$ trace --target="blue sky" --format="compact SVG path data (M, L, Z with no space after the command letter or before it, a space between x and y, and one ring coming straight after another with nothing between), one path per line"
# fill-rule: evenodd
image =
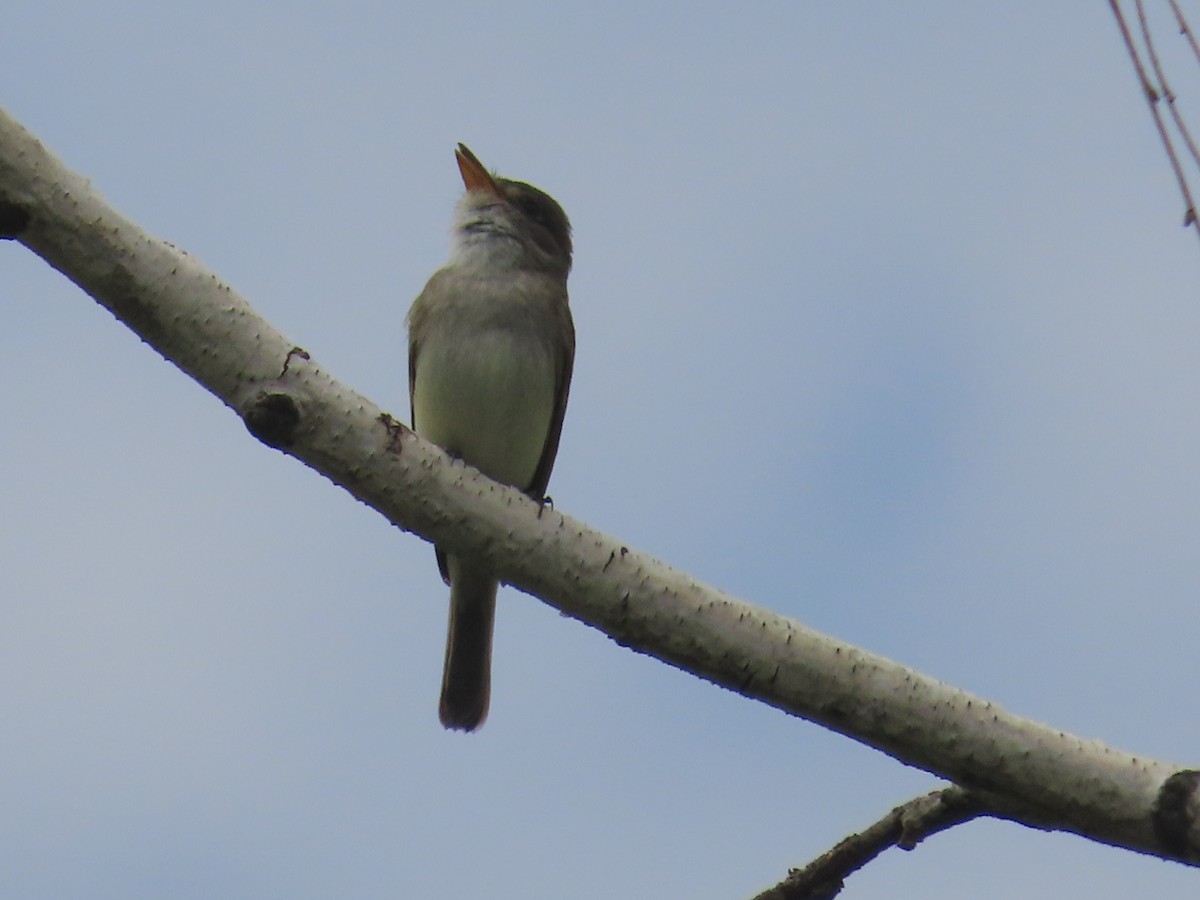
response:
M407 419L404 311L447 252L451 208L461 189L451 150L460 139L500 173L536 183L561 201L576 228L572 300L580 345L553 493L558 507L728 591L982 695L1013 711L1148 756L1197 763L1200 721L1192 712L1200 609L1200 256L1108 9L1099 4L807 4L479 4L68 4L15 2L6 7L0 67L4 106L136 222L202 259L337 376ZM21 246L3 246L0 520L0 866L6 894L25 898L746 897L937 780L860 745L636 655L514 590L500 595L492 718L474 737L443 733L435 715L447 601L430 550L310 471L249 439L239 420ZM1191 896L1195 870L1005 823L977 822L875 863L850 883L849 898ZM1200 71L1183 62L1175 88L1200 98Z

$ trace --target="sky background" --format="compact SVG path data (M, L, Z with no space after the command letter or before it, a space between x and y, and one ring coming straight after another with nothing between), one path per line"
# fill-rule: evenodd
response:
M553 193L572 217L577 250L570 288L579 341L571 400L551 491L559 508L727 591L990 699L1016 713L1153 758L1200 764L1200 656L1200 252L1107 6L1096 3L421 4L55 3L8 0L0 43L0 103L136 223L203 260L325 368L407 421L405 310L447 253L451 209L461 190L452 147L465 140L487 165ZM512 589L500 596L491 719L476 736L444 733L436 717L447 599L430 550L300 464L253 441L237 418L21 245L0 247L0 893L20 898L747 898L937 780L864 746L641 657ZM849 882L846 898L1194 897L1197 870L1007 823L975 822L879 860ZM1200 99L1200 66L1172 53L1180 95ZM1156 4L1164 48L1182 43Z

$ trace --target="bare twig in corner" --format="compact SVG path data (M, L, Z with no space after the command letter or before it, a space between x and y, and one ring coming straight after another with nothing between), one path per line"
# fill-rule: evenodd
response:
M1159 102L1166 91L1164 85L1156 85L1149 77L1117 0L1110 0L1110 6L1117 21L1129 55L1134 66L1161 140L1165 149L1186 205L1184 226L1192 226L1200 238L1200 225L1197 221L1196 208L1184 173L1159 109ZM1148 37L1149 31L1146 25L1142 0L1136 0L1138 12L1143 25L1143 33ZM1148 43L1148 53L1154 58L1153 46ZM1169 99L1173 99L1173 95L1168 94Z
M1136 5L1140 27L1149 58L1158 83L1160 95L1166 99L1171 116L1177 130L1184 141L1194 162L1200 165L1200 153L1176 105L1176 95L1168 83L1154 44L1144 9L1144 0L1136 0ZM1177 10L1177 16L1181 19L1182 13Z
M753 900L829 900L841 891L846 877L858 870L892 846L911 851L924 838L953 826L987 814L989 810L967 790L955 786L918 797L891 810L887 815L864 831L850 836L802 869L793 869L782 882L756 896Z
M1188 42L1197 61L1200 62L1200 46L1197 41L1176 0L1170 0L1170 4L1174 13L1180 30L1180 34L1184 35Z

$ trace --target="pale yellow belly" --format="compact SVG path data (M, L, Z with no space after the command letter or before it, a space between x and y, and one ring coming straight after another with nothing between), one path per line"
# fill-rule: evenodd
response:
M552 361L539 342L498 330L477 332L468 343L454 345L438 341L435 333L421 349L414 380L413 407L416 432L495 479L524 489L530 487L549 431L555 403L555 373Z

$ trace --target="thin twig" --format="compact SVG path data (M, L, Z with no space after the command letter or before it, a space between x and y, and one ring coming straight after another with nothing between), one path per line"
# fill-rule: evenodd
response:
M1160 138L1167 153L1170 163L1186 205L1184 226L1197 226L1197 216L1194 202L1184 174L1158 107L1160 92L1149 79L1117 0L1110 0L1110 5L1116 18L1131 59L1133 63L1156 125ZM1200 237L1200 226L1195 228L1198 237ZM1140 10L1141 0L1137 0Z
M953 826L987 814L988 810L975 796L961 787L953 786L911 800L895 808L865 831L850 836L803 868L792 870L782 882L758 895L753 900L830 900L843 889L845 879L891 847L911 850L924 838Z
M1197 41L1176 0L1169 0L1171 6L1174 13L1180 30L1180 34L1184 35L1187 40L1198 63L1200 63L1200 45Z
M1153 42L1145 13L1143 0L1135 0L1141 29L1151 64L1158 82L1161 96L1167 100L1168 107L1177 130L1184 140L1193 160L1200 166L1200 153L1176 105L1176 96L1168 83Z

